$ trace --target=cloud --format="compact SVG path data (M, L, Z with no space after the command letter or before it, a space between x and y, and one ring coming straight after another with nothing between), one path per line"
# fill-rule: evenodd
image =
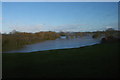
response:
M45 27L41 24L39 25L33 25L35 26L31 25L32 26L26 25L27 26L23 25L21 26L17 25L15 25L8 27L10 28L17 31L24 32L36 32L41 31L42 27Z
M20 25L15 24L11 25L7 25L6 29L5 27L3 31L6 32L8 32L8 31L4 31L4 30L9 28L9 29L9 33L10 31L15 30L22 32L34 32L47 31L57 31L55 32L64 31L72 31L70 32L75 31L73 32L78 31L84 31L89 28L91 28L89 26L91 25L85 24L66 24L57 26L51 25L40 24L36 25Z
M10 32L15 29L16 30L22 32L34 32L32 33L36 32L45 31L49 31L62 32L60 31L69 32L80 32L89 31L104 30L107 28L111 27L113 26L97 26L89 24L66 24L57 26L51 25L40 24L36 25L23 25L19 26L21 25L17 25L13 24L15 25L9 26L9 29L10 30L5 32ZM7 30L8 28L8 27L6 28Z
M68 31L75 32L82 31L86 31L92 29L92 27L91 29L92 25L86 24L65 24L67 25L63 25L54 27L55 31ZM91 26L91 27L90 28L90 26Z

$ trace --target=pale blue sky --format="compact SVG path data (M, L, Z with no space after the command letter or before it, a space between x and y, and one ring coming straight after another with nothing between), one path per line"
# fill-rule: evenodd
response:
M49 3L39 2L3 2L2 4L3 22L3 32L9 32L15 29L19 31L31 32L46 31L85 31L89 31L104 30L111 27L115 29L119 28L118 27L118 3L116 2L77 2L47 2Z
M2 2L0 2L0 32L2 32Z
M2 0L0 1L7 2L119 2L119 0Z

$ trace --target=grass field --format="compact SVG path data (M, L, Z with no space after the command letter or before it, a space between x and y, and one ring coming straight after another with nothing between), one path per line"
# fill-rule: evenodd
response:
M11 53L6 54L4 52L2 56L3 60L3 79L6 78L60 78L58 79L63 78L117 78L118 76L118 55L119 49L118 49L120 44L116 43L113 43L109 44L99 44L91 46L83 47L79 48L67 49L55 50L43 51L28 53Z

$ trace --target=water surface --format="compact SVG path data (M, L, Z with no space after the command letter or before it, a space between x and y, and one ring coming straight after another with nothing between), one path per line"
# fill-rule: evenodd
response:
M94 39L90 36L86 36L86 37L75 38L71 39L59 39L61 38L54 40L50 40L38 43L24 46L24 47L18 50L16 50L5 52L8 53L19 53L30 52L41 51L50 50L59 49L72 48L76 48L90 45L99 44L100 42L100 38L98 39Z

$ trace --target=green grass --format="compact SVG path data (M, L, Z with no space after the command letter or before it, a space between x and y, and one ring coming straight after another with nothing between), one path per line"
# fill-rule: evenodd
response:
M118 76L118 49L119 44L117 43L113 43L111 44L100 44L86 47L70 49L52 50L47 51L43 51L28 53L15 53L7 54L3 53L3 78L117 78Z

